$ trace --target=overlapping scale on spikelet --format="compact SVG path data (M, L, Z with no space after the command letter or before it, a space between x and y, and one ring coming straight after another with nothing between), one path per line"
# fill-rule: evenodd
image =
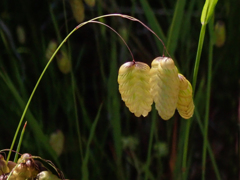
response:
M194 112L194 105L192 95L192 87L190 83L182 74L178 74L178 75L180 82L180 88L178 96L177 109L179 113L184 119L188 119L191 118Z
M172 59L167 57L158 57L153 60L151 67L152 65L152 67L150 71L150 92L153 98L157 110L162 119L167 120L169 119L174 115L177 105L179 89L179 84L178 71Z
M145 118L151 110L151 106L153 102L152 96L150 94L149 80L150 76L149 75L150 67L146 64L145 63L132 61L133 62L128 62L124 64L120 67L118 77L119 89L122 99L131 112L135 114L135 116L140 117L142 114Z

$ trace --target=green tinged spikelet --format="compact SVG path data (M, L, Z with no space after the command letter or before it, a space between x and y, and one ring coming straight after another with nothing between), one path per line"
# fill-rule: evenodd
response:
M7 173L11 172L10 171L6 161L5 162L4 156L0 154L0 175Z
M77 23L81 23L84 19L85 15L85 11L84 4L82 0L69 0L71 7L73 15Z
M177 109L182 118L187 119L191 118L194 112L194 105L192 95L192 87L190 83L182 74L178 74L178 75L180 82L180 90L178 96Z
M217 21L215 25L214 34L215 32L215 44L217 47L221 47L225 44L226 38L226 30L225 23L222 21Z
M36 179L39 180L61 180L61 179L57 177L57 176L53 174L49 171L43 171L38 174Z
M171 118L174 115L177 105L179 89L179 84L178 71L172 59L167 57L158 57L153 60L151 65L152 67L150 71L150 92L153 98L157 110L162 119L167 120Z
M146 117L151 110L151 106L153 102L152 96L150 95L149 78L150 67L146 64L145 63L132 61L133 62L127 62L125 63L120 67L118 77L119 89L122 99L131 112L135 114L135 116L140 117L142 114L142 116Z

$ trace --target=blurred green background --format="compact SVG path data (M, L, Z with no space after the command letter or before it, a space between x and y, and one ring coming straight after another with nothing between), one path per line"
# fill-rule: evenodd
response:
M168 121L163 121L156 113L153 105L153 111L145 118L137 118L126 108L118 91L117 77L119 67L124 63L132 60L131 56L126 47L121 40L114 32L99 24L88 24L75 32L64 45L58 53L46 72L32 100L24 121L28 121L20 153L26 152L50 160L64 173L66 178L75 179L109 179L143 179L148 172L148 179L181 179L182 169L182 159L185 127L187 120L182 119L176 111L175 116ZM49 47L49 42L55 42L58 46L69 32L78 25L81 19L88 20L104 14L115 13L127 14L139 19L153 30L163 41L169 53L174 60L180 72L192 82L193 72L201 26L200 19L203 6L205 1L201 0L177 0L160 1L134 0L128 1L102 0L96 1L94 5L89 1L71 0L25 1L1 0L0 6L0 149L9 148L24 108L31 93L41 73L48 61L46 54L53 52ZM239 0L219 1L215 9L214 24L220 21L220 34L215 37L224 38L223 28L225 27L225 41L221 44L213 47L213 63L209 113L208 140L214 156L221 179L238 179L239 173L239 132L240 116L239 112L240 48L240 14L239 10L240 4ZM203 135L201 129L205 114L210 38L207 26L195 92L195 113L191 121L187 166L188 179L201 180ZM115 29L125 40L133 53L135 60L147 63L149 67L154 58L163 55L163 46L159 40L140 24L118 17L108 17L100 20ZM51 134L62 131L64 138L64 147L60 155L56 154L49 142ZM217 179L208 153L206 159L206 179ZM147 160L150 132L153 132L152 147L148 168ZM154 121L154 131L150 130ZM61 140L61 137L54 141Z

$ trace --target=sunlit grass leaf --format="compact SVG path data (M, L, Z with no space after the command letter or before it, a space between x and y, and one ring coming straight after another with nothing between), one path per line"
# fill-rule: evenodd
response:
M135 116L140 117L142 114L145 118L151 110L151 106L153 102L153 100L150 94L149 79L150 78L149 74L150 68L147 64L141 62L137 62L131 61L133 62L128 62L122 65L119 70L118 80L119 86L119 90L121 94L122 99L131 112L135 114Z
M182 74L178 74L178 75L180 82L180 89L178 97L177 108L178 111L182 118L187 119L191 118L194 112L194 106L192 94L192 88L191 84Z
M174 114L177 106L178 95L179 91L179 85L178 70L175 65L173 60L171 58L165 57L156 57L152 62L152 66L150 72L150 92L152 96L156 106L158 113L161 117L162 119L167 120L171 118Z
M218 1L219 0L206 0L203 8L201 18L201 22L202 24L206 24L208 23L210 18L213 14L215 7Z

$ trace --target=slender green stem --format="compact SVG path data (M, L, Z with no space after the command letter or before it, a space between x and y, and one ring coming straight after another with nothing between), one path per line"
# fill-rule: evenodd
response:
M212 74L212 70L213 52L213 18L212 18L209 23L210 42L209 45L209 54L208 67L208 71L207 88L206 100L205 113L204 130L203 136L204 135L203 145L202 162L202 180L206 179L205 178L206 162L207 146L208 138L207 140L208 132L208 127L209 115L210 97L211 86Z
M202 48L204 40L206 28L206 24L203 24L201 28L199 40L197 52L195 63L193 78L193 96L195 91L196 85L198 72L200 61L202 50Z
M58 41L60 42L62 40L60 32L58 29L58 25L55 17L54 14L53 10L51 5L49 5L49 9L52 20L54 26Z
M206 24L203 24L201 28L199 40L197 52L195 63L193 78L193 95L194 95L197 79L197 77L200 61L202 50L202 48L204 40L206 28ZM187 175L186 171L187 165L187 159L188 145L189 135L191 123L191 119L190 118L187 122L185 134L185 140L184 147L183 158L182 165L183 175L183 179L187 179Z
M149 176L149 169L151 157L152 145L154 133L156 124L156 120L157 116L156 115L156 111L153 111L152 116L152 122L150 134L149 140L148 151L146 164L145 171L145 180L147 180Z
M79 122L77 107L76 92L75 93L76 87L76 85L74 75L72 69L71 71L71 77L72 91L74 107L75 120L76 126L76 131L77 131L79 147L81 159L81 164L83 161L83 151L81 133ZM66 7L65 0L62 0L64 12L65 22L66 30L67 34L69 31L67 22L67 18ZM68 40L67 46L68 52L68 56L71 62L72 62L72 59L70 51L71 47L70 49L70 43Z
M18 154L20 151L21 146L23 137L27 123L27 121L26 121L21 133L19 141L15 155L14 160L15 164L16 163L18 158Z
M105 15L99 16L88 21L84 22L80 24L76 27L68 34L55 51L49 60L42 72L34 87L32 92L25 107L25 108L21 117L16 131L11 145L10 150L8 154L7 161L10 159L11 152L13 148L17 136L23 120L24 118L31 101L40 82L47 69L55 56L59 50L68 39L76 30L92 21L102 18L108 17L112 17L116 16L128 19L132 21L134 21L138 22L148 29L151 32L163 43L161 39L147 26L139 20L133 17L127 15L121 14L109 14ZM50 10L51 12L51 8L50 6ZM165 46L164 47L165 49Z
M94 136L96 127L98 123L102 107L103 104L101 104L99 108L96 116L91 128L89 136L87 143L85 156L83 161L82 170L82 180L88 180L89 178L89 170L87 164L88 166L88 162L90 154L90 143L91 143Z
M75 90L75 81L74 76L72 71L71 73L72 92L74 104L75 109L74 107L74 110L75 114L76 128L78 136L79 147L80 151L81 158L81 162L83 162L83 150L82 145L81 134L79 122L78 119L79 121L77 109L77 104Z
M189 119L186 123L185 136L184 141L183 156L182 165L183 179L187 179L187 172L186 174L187 166L187 161L188 145L189 135L191 123L192 119Z
M219 172L216 161L215 160L214 155L212 151L211 147L207 139L207 147L208 153L212 162L213 168L215 172L216 178L217 180L221 180L220 172ZM198 123L200 129L202 133L203 135L204 133L204 128L202 123L201 120L199 113L197 109L195 109L195 113L196 119Z
M167 48L170 54L174 54L175 50L176 49L179 37L180 30L182 22L182 18L184 14L184 9L186 2L186 0L178 0L176 3L174 11L174 14L168 34L167 47Z
M74 28L67 36L62 42L53 54L52 56L45 67L40 76L30 96L24 110L20 120L16 131L11 145L10 150L8 154L7 161L9 161L12 149L13 149L14 144L16 140L17 135L21 126L21 125L26 113L31 101L36 90L40 82L48 67L52 61L56 54L62 46L71 35L71 34L78 29Z

